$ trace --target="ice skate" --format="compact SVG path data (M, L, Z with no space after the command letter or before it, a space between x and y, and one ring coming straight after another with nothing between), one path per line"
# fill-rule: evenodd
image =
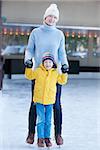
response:
M48 146L48 148L52 146L52 144L50 140L50 138L45 138L45 143L47 148Z
M44 147L44 139L42 138L38 138L38 139L37 143L38 147Z
M34 135L35 134L32 133L28 134L28 136L26 140L27 143L29 144L33 144L34 142Z
M62 144L63 146L63 139L61 135L58 135L55 137L56 143L59 147L59 149Z

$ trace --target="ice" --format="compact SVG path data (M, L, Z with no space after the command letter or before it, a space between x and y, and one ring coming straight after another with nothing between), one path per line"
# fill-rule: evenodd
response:
M62 93L62 97L63 119L63 131L62 135L64 139L64 145L60 147L61 150L99 150L100 148L100 93L100 79L98 78L79 78L74 76L74 78L69 78L68 84L64 86L63 85ZM28 121L28 113L31 101L31 82L25 79L24 80L24 75L21 79L19 75L18 78L13 78L10 80L5 78L4 80L3 89L0 93L0 150L33 150L37 150L41 148L38 148L36 143L37 141L37 134L35 137L35 143L32 145L27 144L25 141L27 135L28 129L27 131ZM53 132L53 120L52 123L52 137L53 147L49 149L54 149L58 150L60 148L55 144L55 142Z

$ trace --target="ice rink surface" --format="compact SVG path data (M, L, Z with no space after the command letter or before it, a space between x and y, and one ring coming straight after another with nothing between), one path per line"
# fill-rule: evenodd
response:
M63 131L62 135L64 139L64 144L60 147L61 150L100 150L100 78L100 74L92 74L90 77L87 73L81 76L81 77L77 75L72 76L70 75L69 77L68 84L64 86L63 85L62 93L62 97L63 121ZM27 131L28 121L28 113L30 105L31 99L31 82L25 79L24 76L15 76L10 80L6 78L4 80L3 89L0 93L0 150L33 150L44 149L42 148L38 148L36 142L37 144L37 134L35 137L35 143L32 145L26 144L25 141L27 135L28 129ZM56 144L55 143L53 132L53 120L52 122L52 141L53 145L51 149L58 150L59 148ZM43 148L46 149L48 148Z

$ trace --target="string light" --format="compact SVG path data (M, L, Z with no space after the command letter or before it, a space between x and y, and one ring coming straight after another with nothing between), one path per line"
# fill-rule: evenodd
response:
M66 37L69 37L69 32L67 32L65 33Z
M26 35L29 36L30 34L30 30L27 30Z
M4 28L3 31L4 35L8 34L7 33L7 28Z
M97 34L95 32L94 37L97 38Z
M84 39L86 36L86 34L84 32L83 35Z
M89 35L88 35L90 39L92 36L92 34L90 32Z
M72 32L72 36L74 39L75 35L75 32Z
M24 34L24 32L19 33L23 36Z
M79 31L78 33L78 38L82 37L81 36L81 33Z
M19 33L19 29L17 28L16 28L15 34L17 37Z
M11 27L9 34L12 35L13 33L13 29Z
M29 36L30 34L30 32L27 32L26 35Z

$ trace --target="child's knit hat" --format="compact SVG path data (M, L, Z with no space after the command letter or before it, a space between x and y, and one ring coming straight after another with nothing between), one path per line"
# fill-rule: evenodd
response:
M43 64L44 62L44 61L48 59L52 61L54 65L53 64L53 68L57 68L57 65L54 59L54 56L48 52L47 52L43 55L42 62Z
M43 18L44 20L47 16L51 15L55 16L57 19L58 22L59 18L59 11L56 4L51 4L46 10Z

